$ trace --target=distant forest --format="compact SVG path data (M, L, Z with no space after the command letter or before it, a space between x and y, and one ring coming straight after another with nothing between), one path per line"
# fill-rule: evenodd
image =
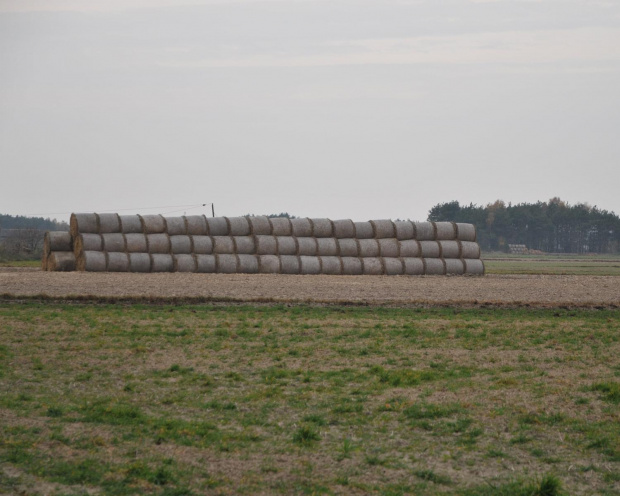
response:
M38 217L15 216L0 214L0 261L5 260L40 258L45 231L51 230L56 231L62 230L66 231L70 228L67 223Z
M614 213L584 204L570 205L556 197L547 202L525 203L514 205L499 200L494 203L483 206L472 204L464 206L455 201L436 205L429 212L428 221L450 221L472 223L476 225L479 243L482 249L488 251L508 251L508 244L524 244L530 249L553 253L618 253L620 249L620 217Z

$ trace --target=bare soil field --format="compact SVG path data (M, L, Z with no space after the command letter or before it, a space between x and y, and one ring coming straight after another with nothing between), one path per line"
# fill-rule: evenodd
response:
M410 277L388 276L320 276L167 273L149 274L43 272L34 268L0 268L0 293L4 298L41 297L68 299L139 299L156 300L183 299L200 301L337 304L402 305L452 305L471 306L488 305L521 306L620 307L620 278L612 276L490 274L483 277L459 277L431 276Z

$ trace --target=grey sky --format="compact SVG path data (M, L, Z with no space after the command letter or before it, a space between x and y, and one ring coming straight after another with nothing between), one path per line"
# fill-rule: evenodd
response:
M0 0L0 213L41 214L66 220L68 211L107 210L214 202L219 215L286 212L305 216L364 219L381 217L423 219L434 204L454 200L484 204L499 198L516 203L546 200L555 195L571 203L586 202L620 214L620 1L572 0L265 0L149 0Z

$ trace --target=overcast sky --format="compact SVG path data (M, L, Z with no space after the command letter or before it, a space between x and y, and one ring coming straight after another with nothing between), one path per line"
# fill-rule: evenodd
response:
M42 215L66 220L70 211L172 212L180 206L214 202L218 216L286 212L301 216L340 218L409 218L423 221L432 205L453 200L485 204L500 199L513 203L545 201L556 195L572 204L583 202L620 213L620 0L0 0L0 213ZM181 207L188 214L207 212Z

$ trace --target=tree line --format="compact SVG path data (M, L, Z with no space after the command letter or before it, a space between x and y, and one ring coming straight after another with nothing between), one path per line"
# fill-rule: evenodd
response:
M66 231L70 228L67 223L40 217L34 217L16 216L0 214L0 260L25 259L33 259L40 258L45 231L58 231L62 230Z

